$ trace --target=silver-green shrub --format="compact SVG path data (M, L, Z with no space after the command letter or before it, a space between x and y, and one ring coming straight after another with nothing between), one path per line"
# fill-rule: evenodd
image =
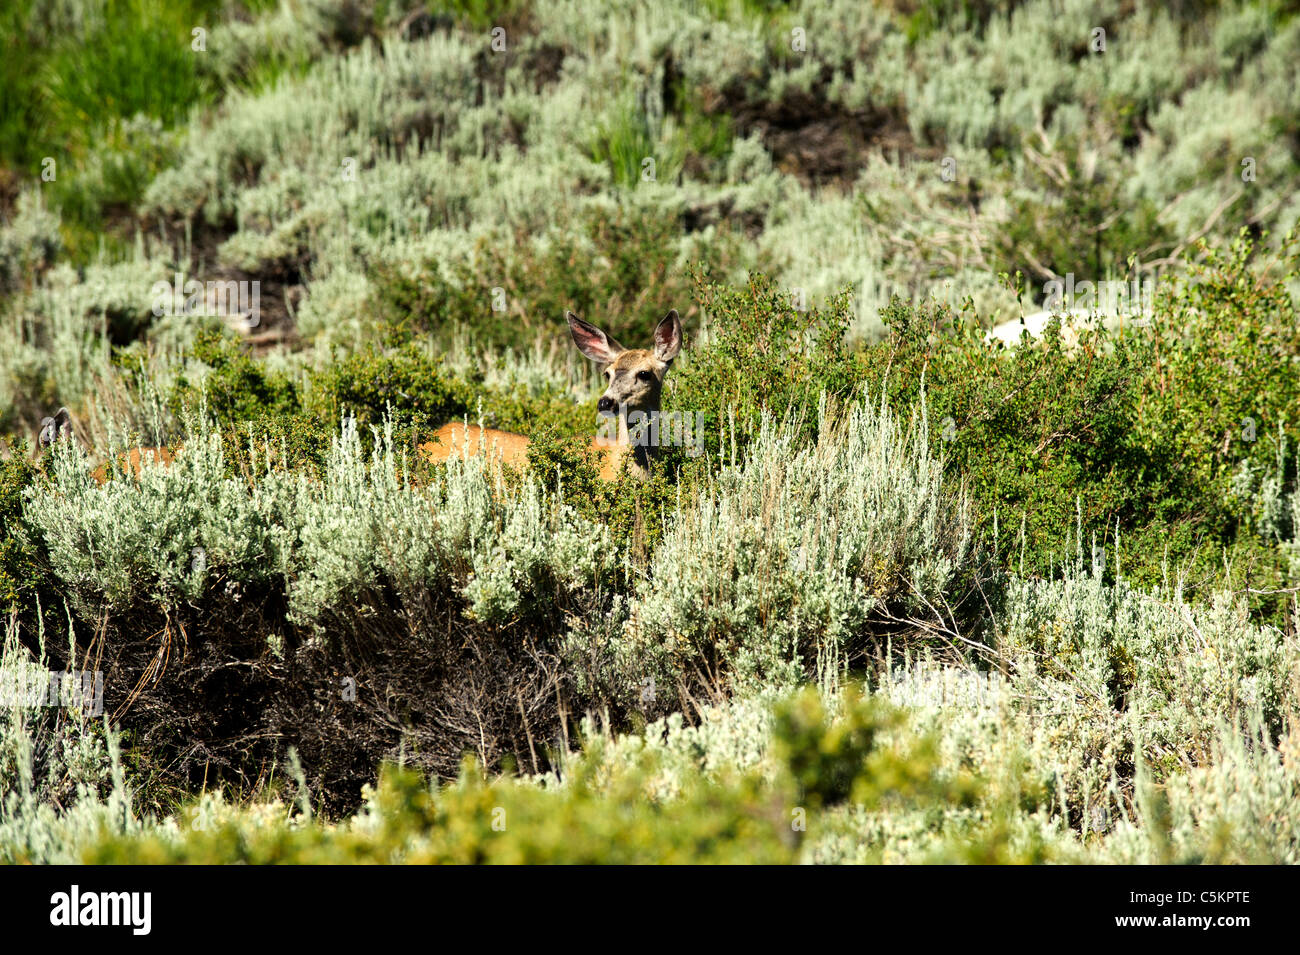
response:
M271 472L254 484L227 474L219 436L206 429L193 437L169 467L157 462L149 451L143 454L138 479L118 473L101 486L93 479L85 452L75 441L54 446L52 486L36 486L29 491L25 515L48 549L52 571L65 583L82 612L91 617L106 610L125 610L145 599L162 608L197 599L218 573L233 587L283 573L291 554L292 526L284 519L293 500L291 480Z
M821 669L836 669L853 640L861 638L871 622L899 614L926 616L946 604L946 591L972 558L972 524L963 495L944 486L939 462L930 455L925 423L909 429L886 408L866 399L855 404L837 421L822 400L818 443L802 446L795 430L767 414L745 462L722 471L713 485L686 501L672 514L624 629L625 652L640 659L643 672L668 685L702 675L719 686L787 685L815 678Z
M290 509L296 542L288 561L290 607L302 623L319 619L329 609L386 580L402 592L453 587L466 598L468 614L481 621L501 624L516 614L522 601L541 598L564 601L565 595L598 582L616 564L617 552L607 527L587 521L531 480L509 489L499 489L479 458L452 460L423 487L416 487L398 478L398 457L389 432L376 434L376 448L368 463L353 424L349 420L335 443L322 483L298 482Z
M1123 581L1111 587L1092 574L1071 573L1060 581L1016 580L1009 583L1006 609L998 623L998 647L1014 668L1015 695L1032 715L1040 709L1032 700L1048 699L1058 729L1074 737L1065 751L1094 760L1094 766L1111 765L1137 751L1163 773L1184 769L1207 760L1221 725L1244 727L1258 717L1270 733L1281 733L1297 707L1297 689L1291 677L1300 661L1300 645L1294 635L1252 623L1242 600L1219 593L1208 604L1191 606L1176 592L1164 599L1136 591Z
M7 624L0 659L0 687L4 687L4 698L0 700L0 862L7 864L65 864L78 862L80 848L105 833L128 833L140 826L133 812L133 794L125 779L118 736L91 713L78 707L50 708L24 691L50 679L47 671L19 642L15 624Z
M374 450L367 455L352 419L345 419L320 481L268 467L252 481L228 472L219 435L202 423L167 467L145 456L138 478L121 475L100 485L92 478L85 453L75 442L55 446L52 482L29 490L25 516L49 551L51 568L88 616L148 601L164 609L197 598L219 582L234 597L246 585L279 581L287 592L291 614L298 623L312 624L372 588L390 584L403 594L429 589L463 594L474 619L499 623L510 619L526 600L565 601L566 595L598 583L618 561L618 552L605 525L592 523L531 480L500 490L480 459L453 460L421 487L399 476L400 459L390 427L374 434Z

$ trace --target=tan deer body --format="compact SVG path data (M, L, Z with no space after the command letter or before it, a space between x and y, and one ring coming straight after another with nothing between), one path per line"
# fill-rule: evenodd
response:
M570 313L566 315L575 344L585 356L602 364L607 387L597 404L600 415L617 420L617 433L593 438L591 446L601 458L600 478L605 481L616 481L626 465L628 473L639 480L649 477L652 463L652 450L630 434L628 418L656 414L660 409L663 381L682 344L682 331L678 313L673 309L655 328L653 349L626 349L601 330ZM442 426L430 441L419 448L435 464L446 460L454 454L470 458L487 451L496 466L509 465L521 468L526 465L529 438L513 433L455 422Z
M475 457L485 450L498 465L502 464L523 468L526 464L529 439L521 435L457 421L453 421L442 426L434 434L432 440L420 445L419 449L430 462L440 463L454 456L466 458Z
M135 447L121 453L116 458L115 469L111 473L125 475L138 479L145 462L152 462L165 467L173 463L176 454L183 450L181 445L174 448L160 447L156 448L146 447ZM92 471L92 477L100 486L107 482L110 474L110 463L106 461L102 463Z
M114 471L109 469L113 466L107 460L92 470L91 477L102 486L109 480L110 474L119 473L138 478L146 461L153 461L163 466L170 465L181 448L178 444L175 448L134 447L117 455ZM61 440L72 440L75 436L71 416L66 408L60 408L54 416L43 418L38 436L38 447L46 448Z
M430 463L441 463L452 457L473 458L486 451L496 468L504 465L522 469L528 465L527 451L530 441L527 437L509 432L456 421L444 425L435 432L431 441L421 444L418 448ZM620 436L616 439L597 437L592 439L590 446L597 454L600 465L600 479L607 482L616 481L621 473L623 459L631 451L643 450L632 447L625 419L620 424ZM628 467L633 475L646 473L648 462L635 457Z

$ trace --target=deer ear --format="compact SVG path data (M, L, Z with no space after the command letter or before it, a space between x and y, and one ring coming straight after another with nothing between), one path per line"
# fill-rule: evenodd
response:
M60 408L54 417L47 417L41 420L41 427L38 437L38 446L45 447L50 445L60 438L71 434L72 429L70 413L64 408Z
M607 364L613 362L625 349L603 331L579 318L571 312L566 312L566 316L574 343L583 354L591 360Z
M654 350L655 356L658 360L666 363L672 361L680 351L682 346L682 328L677 310L673 309L658 323L654 333Z

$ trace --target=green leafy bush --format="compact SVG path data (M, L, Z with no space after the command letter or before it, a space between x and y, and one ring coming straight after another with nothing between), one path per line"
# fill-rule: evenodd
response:
M391 415L398 423L434 426L472 411L469 389L445 373L443 362L414 344L390 350L372 348L341 356L312 376L311 406L325 420L336 421L345 416L353 417L364 427L375 426Z
M705 450L716 458L734 461L756 437L764 409L777 418L788 418L791 429L804 436L814 436L821 421L816 411L824 394L837 403L848 403L867 374L861 355L853 351L845 337L850 320L849 295L843 291L821 307L802 308L794 293L781 289L773 279L761 274L753 275L743 289L712 282L703 270L695 273L695 296L701 310L709 317L708 338L689 352L689 362L679 371L671 394L672 408L704 415L710 426L705 430Z
M23 441L15 449L13 456L0 460L0 608L10 612L17 610L22 623L35 629L36 622L35 603L49 585L43 551L38 544L27 538L23 531L23 495L38 479L38 469L26 458L27 446Z
M1287 564L1276 543L1290 528L1260 523L1251 513L1266 475L1283 489L1295 486L1294 464L1278 452L1296 441L1291 411L1300 404L1300 328L1283 276L1250 266L1253 245L1244 238L1231 253L1207 252L1206 264L1159 295L1149 326L1130 327L1120 334L1101 328L1079 330L1073 343L1051 326L1040 343L1006 351L989 347L967 315L932 305L914 307L895 302L887 313L891 337L871 349L867 360L897 408L916 409L925 393L934 444L942 449L949 474L963 475L984 523L999 518L998 548L1007 567L1046 576L1074 551L1089 551L1093 542L1107 549L1106 572L1122 573L1151 586L1176 573L1198 589L1209 588L1222 574L1227 552L1230 584L1268 591L1288 587ZM1256 604L1273 618L1284 609L1273 595ZM1271 261L1290 270L1295 265L1289 245ZM1074 524L1073 545L1059 535Z
M209 797L191 808L194 825L181 829L158 826L124 835L110 834L85 849L84 861L95 863L347 863L370 862L486 864L637 863L791 863L799 860L805 836L829 821L829 814L849 801L875 809L887 805L908 811L940 813L975 804L983 789L969 773L950 777L939 769L930 743L908 737L902 716L880 702L846 696L834 716L811 691L778 706L774 722L774 777L755 771L720 770L711 778L691 776L671 796L651 795L664 756L650 748L610 761L601 738L592 739L586 752L567 763L563 781L549 779L546 784L510 778L488 779L470 762L453 785L430 787L416 772L387 766L364 811L344 827L323 827L301 812L287 823L270 812L231 807ZM1015 855L1002 834L993 830L950 853ZM879 738L886 727L902 730L896 739Z
M186 408L204 407L215 420L223 425L294 413L299 407L298 387L286 375L269 370L265 364L254 359L241 345L237 338L216 326L207 326L196 333L191 352L192 359L198 363L197 374L182 371L174 383L170 402L173 412L179 414Z

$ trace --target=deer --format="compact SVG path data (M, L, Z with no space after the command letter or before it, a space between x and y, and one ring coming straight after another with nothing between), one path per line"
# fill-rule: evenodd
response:
M601 457L600 479L608 483L618 480L626 465L627 474L637 480L647 480L651 475L654 451L640 435L634 436L630 427L659 414L664 380L682 347L683 331L677 310L670 310L656 326L650 349L627 349L602 330L567 310L565 315L574 344L585 357L603 366L602 375L607 388L597 401L597 409L612 433L617 424L616 437L594 436L590 445ZM486 451L496 465L526 466L529 439L525 436L455 421L440 427L431 440L419 447L429 461L439 464L454 455L469 458Z
M138 478L145 461L150 459L164 466L170 465L174 460L174 454L181 449L162 448L134 447L117 455L117 471ZM59 441L73 439L74 433L71 415L66 407L60 407L55 415L43 418L38 436L38 446L44 450ZM101 486L109 480L109 462L103 462L92 471L92 478Z
M650 478L655 450L641 434L634 435L631 428L659 414L664 381L683 344L683 331L677 310L670 310L656 326L650 349L627 349L602 330L567 310L566 318L574 344L584 356L603 365L602 374L607 386L597 403L597 410L617 436L596 436L589 444L601 458L600 479L606 482L617 482L624 470L637 481ZM467 459L486 451L497 469L504 465L525 468L530 439L518 434L455 421L438 428L432 439L418 448L430 463L442 463L454 455ZM168 467L183 447L173 447L134 447L117 455L115 471L138 479L146 460ZM73 437L72 417L66 408L59 408L54 416L43 418L37 444L42 448ZM102 486L110 479L110 462L103 462L91 472L94 480Z

